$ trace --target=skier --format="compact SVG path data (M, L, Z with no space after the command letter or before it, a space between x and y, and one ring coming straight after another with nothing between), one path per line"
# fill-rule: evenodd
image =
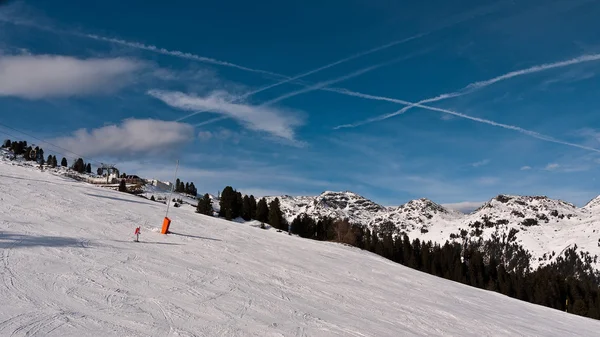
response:
M136 227L134 234L135 236L136 234L135 242L139 242L139 236L141 233L140 227L138 227L140 226Z

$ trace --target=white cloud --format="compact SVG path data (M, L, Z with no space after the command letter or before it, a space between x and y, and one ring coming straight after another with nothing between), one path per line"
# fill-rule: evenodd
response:
M529 170L533 169L529 166L524 166L519 169L523 171L525 170Z
M210 140L213 136L212 132L210 131L200 131L198 134L198 138L201 140Z
M489 159L485 159L471 164L473 167L478 167L486 165L490 163L490 160Z
M156 98L173 107L184 110L193 111L205 110L222 114L233 118L239 121L246 127L252 130L266 132L274 136L293 141L295 137L294 128L302 124L297 113L279 108L272 107L256 106L240 103L231 103L237 98L222 91L216 91L205 97L199 97L178 92L155 90L151 90L147 93Z
M446 208L458 211L465 213L469 213L475 210L485 203L485 201L476 201L472 202L470 201L467 201L463 202L451 203L441 204L441 205Z
M549 163L543 170L550 171L566 173L581 172L587 171L590 169L590 165L586 163L569 164L563 165L556 163Z
M68 56L52 55L16 55L14 56L1 56L0 61L0 96L13 96L31 99L37 99L49 97L66 97L70 96L108 93L113 92L128 84L132 79L132 74L143 67L143 63L135 60L122 58L100 58L80 59Z
M240 135L236 132L232 131L228 129L223 129L223 128L216 131L201 131L198 133L198 137L200 140L207 141L212 139L225 140L230 140L235 143L239 143L240 139Z
M193 140L194 134L194 128L189 124L167 121L148 119L127 119L120 125L109 125L87 131L87 129L80 129L74 132L72 136L54 139L52 142L79 155L86 156L128 157L134 155L138 156L164 154L174 150L189 141Z

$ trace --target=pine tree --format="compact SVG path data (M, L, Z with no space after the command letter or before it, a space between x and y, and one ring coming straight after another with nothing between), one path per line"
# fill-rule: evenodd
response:
M177 177L175 184L175 192L181 192L180 189L181 180L178 178Z
M155 197L154 196L153 194L150 199L152 201L156 201Z
M125 179L121 179L119 186L119 191L122 192L128 192Z
M44 150L41 148L36 147L37 151L36 152L36 159L35 159L38 163L39 161L41 165L43 165L44 157Z
M250 199L246 194L243 198L242 213L242 215L241 215L244 220L247 221L251 220L251 210Z
M189 192L195 199L197 196L198 192L193 182L191 182L190 185L190 192Z
M235 216L234 211L237 195L231 186L226 186L221 194L219 205L220 205L219 216L224 217L228 220L232 220Z
M53 159L52 155L48 155L46 162L50 167L52 164Z
M98 167L97 170L97 175L100 176L103 174L102 168Z
M213 212L212 201L208 193L205 193L203 197L198 200L198 203L196 212L202 214L212 216Z
M86 172L89 174L93 173L92 172L91 164L89 163L87 163L86 168Z
M52 167L54 168L58 166L58 163L56 155L53 156Z
M61 166L63 167L67 167L68 165L67 159L64 156L61 161Z
M12 144L10 139L6 139L4 142L2 147L5 148L11 148Z
M73 165L72 169L79 173L84 173L86 168L84 162L82 158L78 158Z
M250 218L252 219L256 219L256 213L257 203L255 197L252 195L250 195L249 200L250 214Z
M268 223L269 219L269 208L266 200L263 196L263 198L261 198L257 204L256 213L255 219L259 221L264 223Z
M298 216L292 221L290 229L291 232L300 236L304 238L314 238L316 229L316 224L314 220L309 216L305 213Z
M273 228L279 229L286 232L288 228L280 208L280 203L277 197L269 204L269 211L268 222Z
M34 149L30 146L25 149L24 154L25 160L29 161L31 160L31 156L32 152Z
M235 193L235 199L233 207L233 217L236 218L241 217L243 212L243 198L241 193L237 191Z

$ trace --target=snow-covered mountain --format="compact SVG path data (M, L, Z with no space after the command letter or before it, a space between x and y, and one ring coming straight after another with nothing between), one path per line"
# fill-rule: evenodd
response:
M0 163L0 336L342 336L596 336L600 328L600 321L521 301L493 292L475 288L411 269L366 251L336 243L309 240L262 228L255 222L241 224L194 213L193 207L170 208L171 234L163 235L158 232L165 213L165 205L132 195L66 178L61 173ZM397 213L419 215L418 203ZM131 242L135 226L141 226L140 243ZM441 215L441 210L430 209L428 214ZM357 200L346 205L364 205L368 204Z
M468 238L476 238L490 239L493 233L500 236L516 230L516 242L532 254L532 267L545 264L558 256L561 251L575 244L583 251L587 251L592 255L600 255L600 196L583 207L579 208L570 203L541 196L498 195L470 214L466 214L446 208L428 199L416 199L397 207L384 207L355 193L347 191L341 192L327 191L316 197L296 197L286 196L278 197L285 217L290 222L303 212L317 220L326 216L334 218L348 218L351 223L360 224L372 229L393 228L395 234L407 233L411 239L431 240L442 244L446 241L461 240ZM268 202L276 197L267 197Z

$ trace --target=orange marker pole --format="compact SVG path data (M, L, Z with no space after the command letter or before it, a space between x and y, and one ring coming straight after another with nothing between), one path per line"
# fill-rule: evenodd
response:
M177 160L176 168L175 172L175 176L167 202L167 207L165 216L163 221L163 225L161 230L161 234L167 234L168 232L169 227L171 223L171 219L169 218L168 217L168 212L170 204L172 198L172 194L175 187L174 183L176 182L177 173L179 164L179 160Z

